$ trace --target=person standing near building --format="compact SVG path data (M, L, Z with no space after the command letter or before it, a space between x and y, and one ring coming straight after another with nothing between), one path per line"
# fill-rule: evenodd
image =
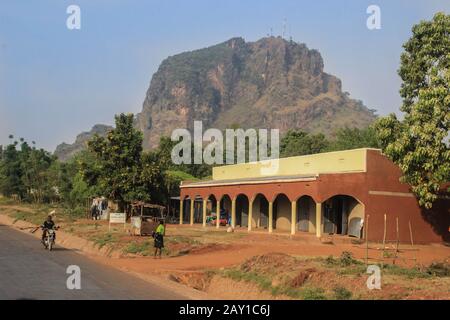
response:
M164 221L162 220L160 220L160 222L154 234L154 245L155 249L154 258L156 259L158 251L159 249L159 258L161 259L162 252L162 248L164 248L164 244L163 240L165 232Z

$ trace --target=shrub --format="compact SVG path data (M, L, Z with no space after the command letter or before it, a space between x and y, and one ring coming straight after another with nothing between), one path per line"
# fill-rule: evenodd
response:
M343 266L349 266L355 264L360 264L360 262L354 259L352 253L348 251L343 251L339 259L340 265Z
M335 297L338 300L347 300L351 299L352 296L352 292L342 286L336 286L333 290Z
M450 269L449 264L441 262L434 262L429 266L427 267L425 272L430 275L440 277L445 277L450 276Z

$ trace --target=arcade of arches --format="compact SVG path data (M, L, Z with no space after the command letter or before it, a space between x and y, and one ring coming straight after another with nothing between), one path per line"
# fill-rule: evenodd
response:
M311 195L301 195L292 199L282 192L273 197L262 193L252 194L240 193L234 196L227 194L212 194L204 196L198 194L194 196L184 195L180 204L180 224L187 223L191 225L201 224L205 227L209 225L218 228L222 225L229 225L233 227L247 228L248 232L254 229L267 230L270 234L275 230L289 232L293 234L300 232L312 233L319 237L324 233L331 234L349 235L360 238L362 234L362 227L364 216L364 204L351 195L334 195L322 202L318 202ZM217 220L218 212L220 218Z
M450 243L450 237L450 195L447 184L442 186L436 201L431 209L421 208L410 186L401 181L402 173L399 167L383 154L380 150L363 148L310 155L277 159L273 161L264 161L214 167L211 180L191 181L183 181L180 185L180 223L222 226L226 225L251 230L258 229L273 232L308 233L315 234L319 237L323 234L336 234L360 237L364 232L364 237L371 241L393 240L405 243Z

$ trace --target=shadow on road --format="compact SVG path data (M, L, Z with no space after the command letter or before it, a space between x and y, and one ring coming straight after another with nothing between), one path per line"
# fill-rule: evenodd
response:
M61 247L54 247L53 246L52 251L56 251L54 252L59 251L76 251L78 250L74 250Z

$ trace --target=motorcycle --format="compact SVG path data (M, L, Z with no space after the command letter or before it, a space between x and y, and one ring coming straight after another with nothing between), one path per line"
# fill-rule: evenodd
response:
M44 247L50 251L51 251L55 244L55 240L56 234L55 229L48 229L42 228L43 232L45 229L47 232L45 237L44 238L43 243Z

